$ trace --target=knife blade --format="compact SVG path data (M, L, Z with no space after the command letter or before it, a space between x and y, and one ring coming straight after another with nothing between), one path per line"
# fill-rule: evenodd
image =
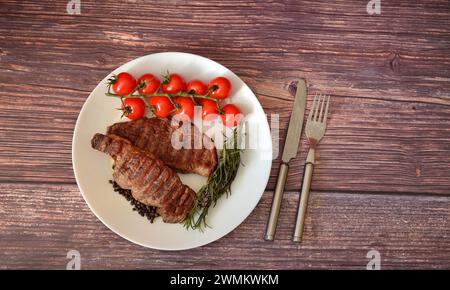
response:
M274 240L277 223L283 194L289 166L288 165L289 161L297 155L298 148L302 129L303 127L304 116L306 105L307 94L306 83L305 79L299 79L297 83L297 89L294 101L293 110L290 118L289 125L282 156L282 162L279 171L270 214L264 239L270 241Z
M304 120L304 115L306 107L306 96L307 94L306 83L304 79L300 79L297 84L297 88L296 95L294 101L293 110L291 115L287 134L285 142L282 157L282 161L287 164L292 158L296 157L297 153Z

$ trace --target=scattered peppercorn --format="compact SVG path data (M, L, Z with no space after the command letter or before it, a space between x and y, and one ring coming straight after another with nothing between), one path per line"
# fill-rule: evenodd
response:
M160 215L157 212L157 207L152 206L148 206L144 204L133 198L131 191L131 190L121 188L115 181L109 179L109 183L113 185L113 190L126 198L126 200L130 202L130 203L133 207L133 211L137 211L140 215L144 217L145 216L152 223L153 223L154 219Z

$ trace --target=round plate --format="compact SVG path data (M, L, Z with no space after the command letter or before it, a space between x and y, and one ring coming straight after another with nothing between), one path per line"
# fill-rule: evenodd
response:
M148 55L131 61L118 68L102 80L93 91L84 104L77 120L72 143L72 162L77 183L86 202L94 214L110 229L127 240L146 247L165 250L183 250L205 245L226 235L242 223L259 202L268 181L272 162L272 141L266 117L258 100L246 84L230 70L212 60L193 54L174 52L167 52ZM232 195L222 197L214 208L210 209L207 218L208 228L202 232L198 230L186 230L182 224L166 224L159 218L152 224L145 218L136 213L126 199L112 190L112 186L108 182L112 177L111 161L107 155L91 148L90 141L95 133L105 133L107 126L119 121L121 112L115 109L120 107L120 100L105 96L107 79L112 75L124 71L130 72L136 78L145 73L150 73L160 76L168 71L180 73L186 80L199 79L207 83L211 79L217 76L226 76L232 84L231 96L227 101L238 105L248 122L258 125L252 127L260 145L252 149L244 149L242 156L242 162L231 188ZM183 182L195 190L199 189L206 179L194 174L180 174Z

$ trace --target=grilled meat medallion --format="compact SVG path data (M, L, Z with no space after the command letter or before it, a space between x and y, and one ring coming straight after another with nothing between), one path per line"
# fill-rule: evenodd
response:
M157 211L162 217L164 222L173 223L178 223L183 221L193 206L195 196L195 192L187 186L182 183L176 172L167 166L153 154L142 150L133 145L130 141L112 134L108 135L99 134L95 134L91 141L92 148L110 155L115 161L113 177L117 184L124 189L130 189L134 198L139 201L147 205L158 207Z
M172 136L179 127L173 126L170 120L162 118L144 118L138 120L118 123L112 125L108 127L107 134L113 134L124 138L128 140L134 145L145 151L149 152L161 160L168 166L178 171L189 173L196 173L203 176L209 176L215 168L217 164L217 153L213 142L209 137L201 133L193 124L189 125L191 130L190 135L190 149L183 148L177 149L172 146L171 140ZM201 144L200 149L194 149L196 144Z

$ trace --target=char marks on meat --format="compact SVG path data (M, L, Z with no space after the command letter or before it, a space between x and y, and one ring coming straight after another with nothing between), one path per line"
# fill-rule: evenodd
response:
M112 134L110 135L96 134L91 141L91 145L95 149L108 154L115 160L113 178L119 186L125 189L130 189L132 194L135 199L147 205L159 207L157 211L162 217L164 222L173 223L182 222L193 207L195 196L195 192L187 186L183 184L177 174L154 155L138 148L125 139Z
M186 148L176 149L172 146L171 139L173 134L179 127L173 126L170 120L162 118L144 118L138 120L118 123L114 124L108 128L107 133L116 135L124 138L128 140L134 145L145 151L149 152L161 160L168 166L178 171L189 173L196 173L205 176L209 176L215 168L217 164L217 153L213 142L209 137L202 133L193 125L189 125L191 130L191 145L190 149ZM197 140L197 144L202 144L202 149L193 149L195 140Z

